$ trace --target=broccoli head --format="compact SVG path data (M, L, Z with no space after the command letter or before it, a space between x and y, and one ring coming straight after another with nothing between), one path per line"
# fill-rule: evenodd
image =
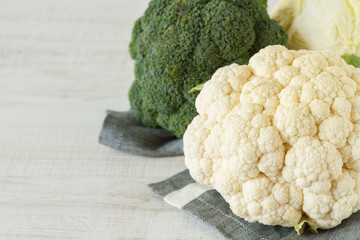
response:
M196 115L195 100L198 92L189 93L190 88L207 81L218 68L232 63L247 64L250 57L265 46L278 44L286 45L288 40L286 32L274 21L270 19L267 13L266 0L152 0L144 14L135 23L129 48L131 57L135 60L135 80L130 88L129 95L130 104L136 118L149 127L161 127L171 132L179 138L183 136L187 126Z

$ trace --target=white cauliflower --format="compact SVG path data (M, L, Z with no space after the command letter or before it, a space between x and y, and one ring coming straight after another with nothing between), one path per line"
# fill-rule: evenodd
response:
M289 50L282 46L270 46L263 49L251 58L249 64L240 66L235 64L218 69L197 97L196 106L199 115L194 118L184 135L184 144L185 162L193 178L199 183L211 185L226 199L235 214L251 222L257 221L269 225L295 226L303 216L325 229L334 227L360 208L360 70L346 64L339 56L325 51Z

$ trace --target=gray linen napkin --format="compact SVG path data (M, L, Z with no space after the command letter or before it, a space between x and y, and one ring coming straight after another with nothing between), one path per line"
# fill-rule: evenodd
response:
M117 112L108 110L102 128L99 138L99 143L115 149L139 155L150 157L162 157L183 155L183 144L182 139L178 139L169 132L163 129L155 128L149 128L144 126L138 121L135 118L131 111L125 112Z
M150 184L149 186L152 192L159 197L163 199L168 203L181 209L189 213L212 228L225 239L234 240L247 240L252 239L271 240L316 239L342 239L351 240L360 239L360 211L352 215L338 226L332 229L326 230L319 230L318 234L306 232L302 235L298 236L293 228L287 228L279 226L268 226L258 223L250 223L239 217L233 214L228 204L217 191L206 186L196 183L191 177L188 170L186 170L161 182Z

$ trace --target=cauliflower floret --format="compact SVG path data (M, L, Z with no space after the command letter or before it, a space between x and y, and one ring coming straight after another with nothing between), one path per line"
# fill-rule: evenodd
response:
M331 181L337 179L341 173L343 163L341 155L335 146L326 141L321 141L313 137L303 137L296 142L291 149L286 153L285 164L283 172L283 176L287 182L291 182L300 188L308 190L312 192L321 193L328 192L331 187Z
M312 116L314 117L316 124L320 124L324 119L328 118L331 114L330 108L329 104L319 99L315 99L309 104L309 108Z
M209 94L203 95L199 95L196 100L196 108L199 113L202 114L206 113L212 104L216 104L218 100L221 100L225 97L227 97L231 94L237 95L237 93L240 93L244 84L248 82L249 79L252 75L251 68L248 66L240 66L236 64L232 64L232 65L221 68L215 72L211 79L211 82L209 81L205 83L203 89ZM232 108L229 105L226 109ZM210 114L208 115L212 116L215 114Z
M286 66L290 66L294 58L293 53L284 47L279 45L275 48L266 48L262 49L256 54L250 58L249 62L249 66L252 67L253 71L256 76L273 77L274 73L282 67Z
M184 135L184 143L185 163L194 179L200 183L211 185L220 193L229 204L234 213L251 222L259 222L270 225L295 226L304 215L324 229L334 227L360 208L360 71L349 66L339 57L327 51L288 50L281 46L269 46L253 56L248 65L241 66L234 64L219 69L205 85L196 100L196 107L199 114L191 123Z
M324 56L320 53L314 52L310 52L312 53L305 54L297 58L293 61L292 66L299 68L302 75L312 78L313 77L315 77L320 73L328 66L328 62L326 60L325 56Z
M274 124L279 130L283 139L293 145L300 137L309 136L314 136L317 132L317 127L314 118L310 113L308 105L304 104L294 104L290 106L285 106L281 105L277 108L273 121Z
M345 145L348 136L353 127L353 124L349 121L337 115L333 115L324 120L319 126L319 130L318 135L320 140L327 141L331 142L333 144L338 148L339 148Z
M351 105L350 107L351 111L351 120L355 122L360 120L360 96L356 96L350 99L349 100L349 101Z

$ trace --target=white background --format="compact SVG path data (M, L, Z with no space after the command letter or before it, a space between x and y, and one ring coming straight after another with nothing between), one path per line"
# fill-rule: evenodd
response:
M133 23L144 11L148 2L144 0L0 0L0 187L0 239L174 239L220 239L212 230L192 217L154 197L147 188L147 184L165 179L184 169L183 157L163 158L156 159L134 156L107 148L97 143L105 109L129 110L127 91L133 79L133 62L128 53L128 44ZM275 1L269 1L271 9Z

